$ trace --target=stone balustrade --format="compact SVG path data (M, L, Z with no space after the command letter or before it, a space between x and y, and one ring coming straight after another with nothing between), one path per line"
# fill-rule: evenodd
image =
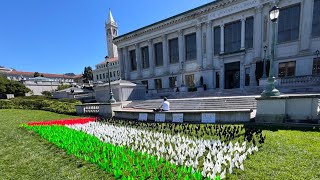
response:
M279 84L279 86L299 86L312 85L316 85L320 84L320 75L309 75L305 76L301 76L289 77L279 78L278 82Z

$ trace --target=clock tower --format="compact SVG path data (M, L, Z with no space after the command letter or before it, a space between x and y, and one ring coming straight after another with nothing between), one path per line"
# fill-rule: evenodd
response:
M115 22L110 9L109 10L109 15L108 20L105 25L106 33L107 42L108 54L109 58L119 57L118 56L117 47L113 42L113 38L114 38L118 36L118 27L116 22Z

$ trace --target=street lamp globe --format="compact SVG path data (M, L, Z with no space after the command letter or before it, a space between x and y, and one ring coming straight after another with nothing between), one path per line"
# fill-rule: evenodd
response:
M277 20L279 16L280 11L279 7L275 6L273 6L273 8L269 11L269 15L272 22L278 21Z

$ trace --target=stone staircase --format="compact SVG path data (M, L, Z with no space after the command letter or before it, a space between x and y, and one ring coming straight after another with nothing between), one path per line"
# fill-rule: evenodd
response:
M167 100L170 102L170 110L219 110L242 109L256 109L256 102L255 97L257 96L235 96L233 97L218 97L196 98L173 99L171 99ZM151 99L153 100L148 100L134 101L129 104L125 106L125 108L144 109L151 109L158 108L161 104L163 100L161 99Z

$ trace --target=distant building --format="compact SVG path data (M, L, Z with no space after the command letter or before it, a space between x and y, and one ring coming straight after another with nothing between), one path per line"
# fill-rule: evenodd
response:
M111 11L109 11L109 15L108 20L105 25L107 41L108 57L110 58L108 59L110 72L108 75L107 64L106 60L96 65L96 69L93 72L93 81L97 83L98 82L104 83L108 82L108 76L110 76L110 80L113 81L119 80L121 76L120 75L120 67L118 59L118 54L117 47L113 42L113 38L115 38L118 34L118 28L116 23L113 18Z
M6 77L10 80L20 81L23 80L28 80L34 78L34 72L15 71L14 71L10 71L10 72L5 73ZM43 77L50 81L58 82L63 83L73 83L74 81L74 77L65 75L63 74L56 74L42 73L38 73L44 76Z
M0 73L7 73L12 71L14 70L10 68L6 68L1 66L0 69Z

